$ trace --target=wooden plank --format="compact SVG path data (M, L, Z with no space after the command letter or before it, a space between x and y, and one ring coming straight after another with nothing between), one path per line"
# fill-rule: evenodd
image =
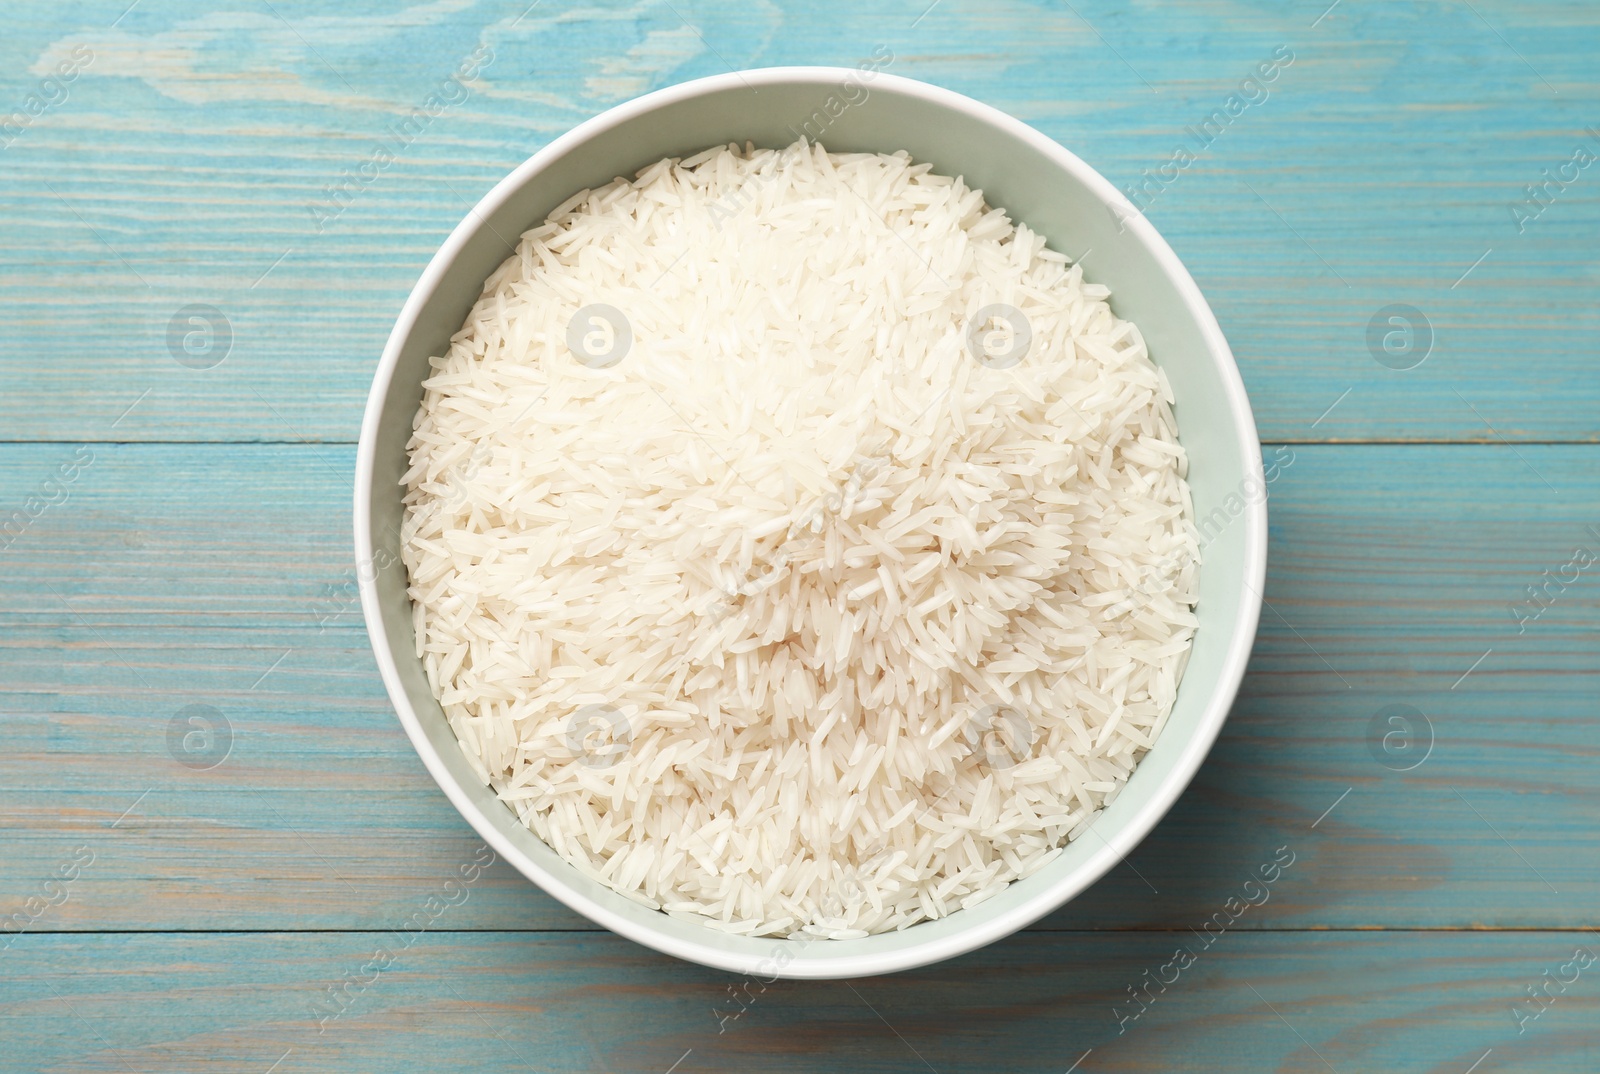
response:
M41 929L383 928L474 852L477 842L424 772L388 707L349 591L348 446L93 445L65 493L0 555L0 735L0 814L9 837L0 868L0 909L14 913L81 845L96 857ZM1581 545L1600 552L1594 446L1295 446L1272 487L1269 607L1240 703L1194 787L1130 862L1048 921L1046 928L1193 928L1285 845L1297 853L1296 885L1245 917L1238 927L1572 927L1591 923L1600 894L1595 673L1600 670L1593 570L1581 572L1519 636L1512 607ZM498 864L450 919L454 928L584 927L581 921ZM79 450L63 445L0 446L0 504L22 506ZM232 731L231 751L207 771L167 735L191 705L213 709ZM1390 727L1372 728L1373 717L1392 704L1411 704L1432 723L1433 749L1422 765L1398 771L1422 752L1372 753Z
M1529 195L1581 147L1599 152L1600 8L1574 2L1290 5L1200 0L1178 5L876 3L798 9L704 0L623 8L351 1L334 13L284 0L203 14L157 0L92 0L10 13L0 119L40 98L42 114L0 130L0 667L0 1041L0 1070L416 1070L781 1070L1567 1071L1597 1069L1597 968L1561 986L1579 946L1600 955L1598 599L1573 550L1600 551L1596 379L1598 168ZM591 927L497 862L416 935L404 931L480 846L418 763L383 697L354 601L348 530L351 443L377 353L416 274L472 201L528 154L583 119L635 93L738 66L856 62L882 43L896 55L888 68L995 103L1056 138L1126 188L1189 148L1198 159L1140 199L1202 285L1237 352L1265 436L1295 452L1273 489L1269 606L1240 702L1196 784L1125 865L1035 929L952 963L877 981L757 984L664 958ZM465 103L447 108L320 229L315 208L481 44L496 52ZM1426 362L1399 370L1373 356L1368 323L1395 303L1420 310L1434 339ZM178 361L168 337L176 313L194 302L217 307L232 339L221 364ZM1190 133L1281 48L1295 59L1206 149ZM1138 1003L1127 992L1171 972L1180 944L1196 961ZM76 48L92 55L63 87L43 81ZM1258 906L1260 866L1294 856Z
M333 17L291 3L198 15L169 4L99 0L74 7L70 28L51 7L18 12L8 26L14 65L5 98L22 108L54 65L80 47L92 54L58 101L8 139L0 192L0 295L11 314L0 351L8 386L0 395L0 439L351 441L380 347L409 287L449 229L494 181L552 137L628 95L735 66L856 62L881 42L896 55L887 70L944 84L1011 111L1074 149L1121 186L1136 186L1187 145L1199 158L1143 200L1213 302L1240 358L1265 436L1274 440L1595 440L1600 434L1600 381L1592 375L1600 308L1592 262L1600 173L1584 169L1531 221L1514 217L1535 184L1594 141L1599 9L1578 3L1341 4L1313 24L1314 8L1205 0L1152 12L1028 0L1003 7L846 5L821 15L723 0L630 9L463 10L453 5L352 4ZM317 206L481 43L496 52L472 96L430 122L335 218L319 220ZM1368 323L1394 303L1420 309L1434 338L1431 358L1410 371L1380 365L1369 350ZM222 311L232 342L222 364L201 370L175 360L167 337L179 310L197 302ZM1295 57L1207 149L1191 136L1280 45Z
M1588 933L1224 933L1207 949L1191 934L1058 934L1018 936L940 967L855 982L748 982L660 956L607 934L426 933L412 938L383 933L23 937L8 952L0 986L0 1020L10 1069L72 1072L406 1070L638 1071L1014 1071L1461 1072L1593 1070L1600 1001L1595 960L1600 944ZM1537 1019L1525 989L1544 986L1549 997ZM1145 988L1145 1010L1128 995Z

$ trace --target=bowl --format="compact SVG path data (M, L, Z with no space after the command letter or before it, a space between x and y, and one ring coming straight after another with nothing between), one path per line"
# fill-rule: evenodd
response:
M1013 117L957 93L864 66L862 70L820 67L759 69L706 78L661 90L613 108L550 143L493 188L452 232L410 293L382 355L364 415L357 457L354 530L362 606L378 666L398 715L426 767L458 810L493 850L552 896L593 921L640 944L707 966L768 979L856 977L909 969L961 954L1017 931L1079 894L1131 851L1165 814L1191 780L1220 731L1241 680L1256 630L1265 574L1266 516L1260 445L1243 384L1222 331L1193 280L1164 240L1115 187L1072 153ZM470 768L415 656L412 614L398 540L406 450L430 357L444 352L492 272L512 253L515 241L569 196L660 160L732 141L782 149L803 134L835 151L906 151L943 173L960 176L1071 257L1086 257L1086 277L1111 288L1114 312L1136 323L1172 386L1203 550L1195 640L1174 708L1156 743L1097 821L1048 865L979 905L899 931L856 939L791 940L734 936L644 907L583 876L527 829Z

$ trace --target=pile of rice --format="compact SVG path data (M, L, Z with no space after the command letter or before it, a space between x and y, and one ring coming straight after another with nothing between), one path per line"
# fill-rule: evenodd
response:
M576 195L521 239L432 370L410 445L404 541L419 656L468 760L528 827L583 873L646 905L736 934L845 938L904 927L976 904L1047 863L1114 798L1168 717L1193 635L1198 549L1169 387L1135 327L1109 311L1107 290L961 182L897 155L834 154L802 142L782 152L723 146Z

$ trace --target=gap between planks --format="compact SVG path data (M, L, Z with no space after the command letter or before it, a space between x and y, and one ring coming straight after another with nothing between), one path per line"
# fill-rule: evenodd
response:
M1294 928L1255 927L1231 929L1232 933L1278 935L1319 934L1531 934L1596 933L1596 928L1583 925L1557 926L1313 926ZM16 936L84 936L117 935L169 936L232 935L286 936L390 934L393 928L364 927L347 929L334 928L138 929L30 929ZM429 929L429 936L512 934L529 936L550 935L617 935L605 928L595 926L567 928L505 928ZM1193 932L1189 927L1170 927L1086 929L1026 926L1011 936L1033 933L1094 936L1179 934Z
M64 439L0 439L0 447L65 446L84 444L115 446L184 446L249 447L253 446L356 447L359 441L344 439L245 439L229 440L68 438ZM1479 438L1409 439L1361 438L1357 439L1325 438L1304 439L1280 438L1261 440L1262 446L1454 446L1481 445L1502 447L1511 446L1587 446L1600 445L1600 437L1584 439L1531 439L1505 441L1493 435Z

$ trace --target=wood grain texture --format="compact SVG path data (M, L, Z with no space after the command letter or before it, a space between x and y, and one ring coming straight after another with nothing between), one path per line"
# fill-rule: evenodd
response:
M1600 567L1573 570L1575 548L1600 552L1599 166L1538 190L1579 148L1600 153L1600 8L1581 0L1357 2L1236 0L791 3L691 0L236 2L211 10L159 0L92 0L9 12L0 57L0 915L0 1071L700 1070L1546 1072L1600 1070L1600 963L1558 988L1577 947L1600 954ZM1198 159L1139 200L1199 281L1236 350L1265 439L1294 455L1272 488L1268 602L1247 680L1219 744L1178 806L1122 866L1034 929L947 964L879 980L761 986L665 958L596 929L496 862L451 906L430 903L480 844L424 772L383 695L355 602L349 524L354 439L370 376L400 303L444 236L499 177L571 126L635 94L737 66L856 62L882 44L893 72L939 83L1005 109L1058 140L1127 189L1186 147ZM478 46L495 51L468 99L441 112L332 219L316 209ZM1416 307L1433 339L1427 361L1402 371L1374 359L1368 322L1393 303ZM178 362L168 335L178 310L214 305L229 336L225 360L206 369ZM1192 134L1263 61L1288 52L1294 61L1202 152ZM1265 902L1234 913L1261 864L1294 855ZM1164 992L1150 977L1167 977L1180 944L1199 955Z
M0 984L0 1027L11 1048L38 1058L38 1069L58 1072L193 1071L574 1071L661 1072L849 1070L866 1072L1037 1071L1153 1071L1461 1073L1482 1059L1477 1071L1573 1072L1595 1070L1600 963L1581 972L1520 1034L1513 1003L1533 1009L1523 990L1600 945L1589 933L1223 934L1180 972L1171 964L1178 947L1202 947L1190 934L1023 934L939 967L857 982L750 982L657 955L608 934L426 933L409 942L386 933L26 937L7 952ZM1146 970L1173 983L1149 986L1143 1013L1127 993L1147 981Z
M1600 170L1582 170L1531 223L1511 211L1582 145L1596 151L1599 10L1579 2L1342 4L1313 25L1325 5L1210 0L1179 5L940 4L916 21L924 2L815 7L714 1L582 7L484 3L346 4L333 16L304 3L241 6L202 15L173 4L141 3L111 26L126 5L116 0L14 14L3 97L21 107L58 58L82 47L93 55L62 99L10 140L0 184L0 294L11 311L0 427L8 440L353 440L375 360L406 293L441 240L492 183L561 131L630 95L730 67L855 62L883 43L896 55L888 71L938 82L1013 112L1073 149L1120 186L1138 185L1186 144L1200 159L1147 199L1149 214L1197 276L1238 353L1265 437L1274 440L1594 440L1600 433L1600 379L1594 377ZM496 54L472 96L434 119L320 231L314 207L480 44ZM1383 367L1368 352L1367 323L1394 302L1421 309L1435 338L1431 358L1411 371ZM166 336L175 311L193 302L222 310L233 337L226 362L200 371L174 362ZM1282 45L1295 59L1203 152L1189 134Z
M423 770L385 699L349 587L348 446L101 445L55 505L1 554L0 677L8 684L0 719L9 748L0 758L0 810L10 831L0 873L0 909L21 904L79 844L93 848L97 859L46 927L66 929L380 928L470 853L477 842ZM1512 606L1580 545L1600 553L1600 447L1298 445L1272 489L1268 609L1241 697L1216 749L1179 806L1122 868L1045 924L1052 928L1184 928L1212 913L1281 844L1300 853L1295 885L1239 927L1570 927L1595 923L1600 902L1596 698L1600 617L1591 570L1519 633ZM581 921L499 866L451 928L583 928ZM232 752L212 770L186 768L168 740L168 725L191 704L212 707L232 730ZM78 449L63 445L0 446L0 503L19 503ZM1424 755L1422 722L1414 751L1374 755L1373 716L1390 704L1412 705L1431 723L1432 753L1415 769L1393 771Z

